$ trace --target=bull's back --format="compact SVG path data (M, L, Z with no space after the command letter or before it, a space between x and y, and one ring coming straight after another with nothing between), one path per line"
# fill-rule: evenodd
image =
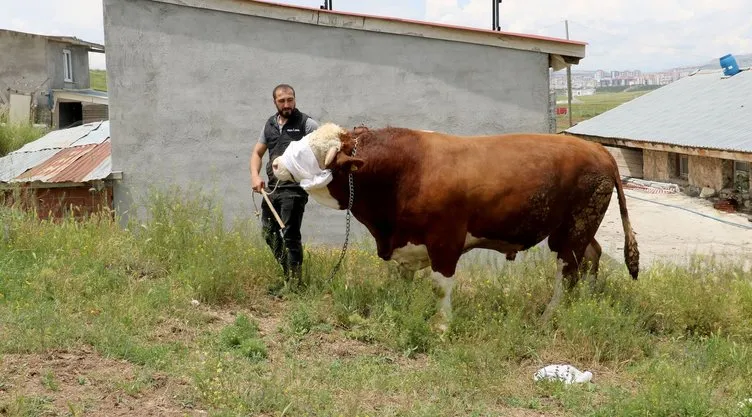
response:
M461 137L431 132L422 134L422 147L426 156L422 162L424 172L442 172L441 179L435 175L428 175L440 184L453 178L468 185L481 184L507 183L511 186L518 183L521 188L529 188L545 180L547 175L555 175L561 180L575 180L580 173L590 171L606 172L615 166L613 159L609 153L599 144L568 136L549 134L510 134L491 136L475 136Z
M553 228L562 221L573 200L579 198L578 193L584 191L582 181L587 176L610 176L615 166L612 156L600 145L569 136L542 134L512 134L493 136L463 137L424 132L421 138L424 155L421 165L421 189L420 201L436 210L449 210L459 215L465 213L470 232L493 229L507 235L493 237L501 239L524 239L533 244L546 235L546 229Z

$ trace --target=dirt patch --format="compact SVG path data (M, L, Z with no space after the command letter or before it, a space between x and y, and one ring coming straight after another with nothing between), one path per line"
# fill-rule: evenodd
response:
M4 354L0 360L0 415L16 415L22 408L33 415L41 415L162 416L200 416L206 413L181 407L178 399L187 382L173 380L159 373L145 374L128 362L104 358L92 350L80 349L73 351L58 351L45 354Z
M306 336L297 348L299 357L307 360L328 359L351 359L363 357L379 358L396 365L403 369L411 369L420 368L427 365L427 356L419 354L408 357L396 351L390 349L378 343L368 343L349 337L344 330L336 329L330 332L316 332Z

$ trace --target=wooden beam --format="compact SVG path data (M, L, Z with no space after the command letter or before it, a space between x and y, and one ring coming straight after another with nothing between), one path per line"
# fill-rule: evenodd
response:
M93 96L84 94L80 94L73 92L55 91L54 93L55 101L74 102L108 105L108 98L100 97Z
M36 182L22 182L4 183L0 183L0 189L4 190L21 189L31 189L64 188L91 186L86 183L69 182L53 183L34 181Z
M731 160L752 162L752 153L705 148L689 147L651 142L598 137L586 135L565 133L565 134L582 138L600 143L604 145L624 147L629 148L668 152L689 155L724 159Z

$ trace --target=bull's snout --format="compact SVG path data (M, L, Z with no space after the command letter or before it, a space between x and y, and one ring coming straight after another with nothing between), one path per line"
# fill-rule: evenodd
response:
M272 162L272 170L275 177L281 181L290 181L295 180L293 176L285 165L281 160L280 157L276 157Z

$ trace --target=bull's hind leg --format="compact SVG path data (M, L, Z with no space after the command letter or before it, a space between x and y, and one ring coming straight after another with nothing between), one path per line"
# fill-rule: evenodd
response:
M600 244L593 238L586 248L583 259L583 267L585 275L591 279L593 284L594 284L598 274L599 268L599 264L602 252Z
M401 280L408 281L414 280L416 273L421 269L417 269L414 267L409 267L395 262L389 264L389 273Z
M613 187L613 181L607 177L589 177L583 179L583 188L592 191L587 194L588 198L584 198L585 204L578 210L574 210L569 219L549 237L549 246L552 251L556 252L559 262L554 284L554 293L542 317L544 321L548 321L561 300L563 293L563 280L567 279L567 289L575 288L580 276L580 272L586 272L596 278L602 249L594 237L607 210L609 205Z

